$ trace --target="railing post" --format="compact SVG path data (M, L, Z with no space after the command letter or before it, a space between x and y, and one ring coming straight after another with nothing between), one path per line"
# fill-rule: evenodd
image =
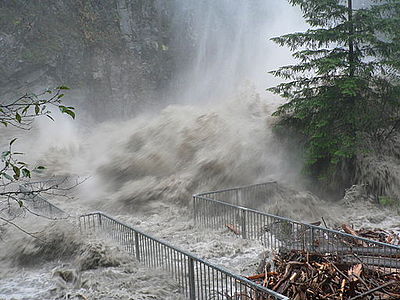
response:
M99 228L102 228L102 218L101 214L98 214Z
M315 228L311 227L311 251L315 251L315 238L314 229Z
M231 203L238 206L239 204L239 190L235 190L235 191L234 203Z
M195 294L195 279L194 266L194 262L193 258L189 257L188 258L189 281L189 298L190 300L194 300L196 299Z
M194 222L195 226L197 222L197 217L196 202L196 196L193 196L193 214Z
M135 231L135 252L137 260L140 261L139 243L139 236L138 232Z
M247 226L246 221L246 209L242 208L241 208L242 214L241 223L242 237L243 239L247 239L247 235L246 230L247 232L246 224Z

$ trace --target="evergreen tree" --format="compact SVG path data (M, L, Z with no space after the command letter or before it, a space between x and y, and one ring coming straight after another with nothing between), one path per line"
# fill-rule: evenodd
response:
M282 46L287 46L294 52L293 56L300 61L296 64L282 67L270 73L287 81L269 90L289 100L273 114L280 117L280 124L293 127L304 135L307 161L307 168L314 177L332 180L343 166L350 166L357 152L362 151L366 140L382 141L388 138L400 128L400 40L400 0L372 0L370 4L355 9L351 0L288 0L293 5L298 5L301 9L304 17L311 28L305 32L289 34L271 39Z

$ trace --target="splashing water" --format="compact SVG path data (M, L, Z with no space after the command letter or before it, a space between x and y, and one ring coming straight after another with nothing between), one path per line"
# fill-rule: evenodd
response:
M328 214L323 202L314 195L297 191L302 160L294 147L287 149L273 133L271 129L274 119L270 116L281 100L266 95L262 90L274 81L265 75L266 71L288 62L288 52L277 48L267 41L269 37L303 28L298 12L290 8L285 1L175 0L170 3L177 9L172 25L176 31L176 44L180 45L179 30L186 30L184 21L191 17L194 45L194 53L187 57L188 44L181 47L187 62L173 78L170 104L158 112L148 113L127 121L117 121L92 125L82 130L62 121L62 131L55 123L51 133L43 125L33 134L28 149L36 149L33 159L48 167L48 175L91 176L89 180L79 187L79 199L56 202L67 211L77 213L100 209L116 213L124 221L235 272L245 274L254 270L263 247L257 242L238 239L228 230L209 232L193 227L188 207L191 195L198 192L272 180L280 182L273 194L273 205L261 207L275 213L300 220L317 221L322 215L328 220L343 222L350 207L346 207L344 211L338 206L330 209ZM13 261L19 264L0 270L0 299L56 299L70 295L71 299L91 298L126 299L179 299L176 284L164 274L144 268L110 245L83 240L72 232L57 227L46 227L47 239L43 246L18 238L1 252L2 261ZM71 244L73 249L62 256L52 256L53 252L60 254L60 249L68 250ZM50 261L43 265L37 263L44 260ZM243 84L248 79L252 84Z
M138 210L151 208L151 203L155 201L187 205L193 193L213 189L248 184L258 181L275 180L292 183L297 180L300 167L272 133L270 127L273 121L270 116L272 108L255 93L246 91L230 101L206 107L174 105L169 106L155 116L139 117L130 121L116 122L100 125L81 146L71 153L67 153L63 150L52 149L43 156L43 162L55 175L71 174L92 175L92 185L85 196L89 201L94 201L94 207L112 208L126 211L126 209Z

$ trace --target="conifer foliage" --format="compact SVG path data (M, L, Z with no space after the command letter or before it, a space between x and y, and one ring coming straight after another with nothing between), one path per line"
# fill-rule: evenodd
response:
M288 100L284 105L280 106L275 115L280 117L280 124L293 127L304 135L307 161L307 168L313 176L328 179L339 169L353 160L356 153L363 150L366 141L382 142L398 131L400 125L400 0L372 0L367 4L355 6L352 0L289 0L290 4L299 6L310 29L304 32L288 34L271 39L281 46L288 46L293 52L293 56L300 62L295 65L284 66L270 73L286 81L268 90L280 95Z

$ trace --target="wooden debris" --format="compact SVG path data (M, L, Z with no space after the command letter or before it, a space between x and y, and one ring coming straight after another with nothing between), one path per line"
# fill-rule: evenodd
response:
M348 225L344 224L341 226L343 231L349 234L381 242L400 246L400 233L392 230L385 230L377 228L373 229L367 229L363 228L363 229L356 230L352 228Z
M280 253L275 256L268 270L262 273L247 277L248 279L253 281L275 291L283 294L291 299L305 300L308 299L330 299L335 300L342 299L346 300L353 299L399 299L400 291L400 269L396 269L390 270L382 268L372 268L366 265L359 263L351 263L343 261L340 257L333 254L326 254L307 252L292 250L292 251ZM271 269L273 265L276 269Z
M369 290L361 294L351 298L351 299L348 300L362 299L362 298L386 287L390 285L397 284L399 284L399 282L395 281L391 281L386 283L385 283L375 288Z
M345 232L347 233L358 237L358 235L356 231L348 225L346 224L342 224L342 226L341 226L344 231ZM365 247L367 246L365 242L361 240L355 240L358 245Z
M237 235L241 235L241 233L239 229L233 225L231 224L225 224L226 227L230 230Z
M309 223L310 225L319 226L321 225L321 221L319 221L315 222Z
M268 274L264 273L259 274L251 276L246 277L247 279L252 280L263 279L268 276L275 276L280 275L276 272L268 272Z
M357 264L349 269L348 273L350 282L355 282L359 281L361 275L362 269L362 264Z

